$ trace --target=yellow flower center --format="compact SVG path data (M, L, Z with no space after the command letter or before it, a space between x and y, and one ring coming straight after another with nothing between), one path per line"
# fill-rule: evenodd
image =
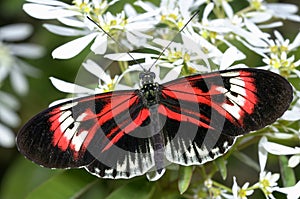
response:
M247 193L245 189L240 189L238 195L240 198L243 198L247 196Z
M265 188L270 187L270 181L267 179L262 179L260 182L264 189Z
M260 10L262 5L260 0L254 0L251 2L251 6L256 10Z
M275 44L274 46L270 46L270 51L275 54L277 54L278 50L278 48Z

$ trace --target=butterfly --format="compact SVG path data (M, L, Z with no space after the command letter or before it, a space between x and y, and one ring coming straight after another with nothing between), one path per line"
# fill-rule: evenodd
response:
M27 123L23 127L17 135L17 146L20 152L30 160L45 167L54 168L84 168L90 173L102 178L130 178L148 173L154 172L154 181L162 176L168 164L173 163L186 166L191 165L200 165L215 159L230 149L238 137L273 123L288 109L293 97L292 87L287 80L279 75L269 71L257 69L245 68L227 70L184 77L163 84L159 84L154 81L155 76L153 72L145 71L140 74L141 88L135 90L115 91L83 97L68 101L49 108L36 115Z

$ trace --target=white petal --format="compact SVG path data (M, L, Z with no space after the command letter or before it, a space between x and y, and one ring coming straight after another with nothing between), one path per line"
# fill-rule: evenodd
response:
M159 22L153 18L154 16L159 14L159 10L155 10L155 11L143 13L133 17L129 17L127 21L129 23L133 23L139 21L141 23L149 23L153 25L153 24L157 24ZM141 27L137 27L135 28L139 28Z
M273 16L269 13L265 12L258 12L254 11L256 12L250 12L246 14L247 17L251 17L248 19L254 23L259 24L257 23L262 23L271 19L272 17Z
M8 125L9 126L13 127L17 127L20 123L20 119L18 115L12 110L7 107L2 105L1 103L0 106L0 121Z
M289 15L288 14L287 19L297 22L300 22L300 16L296 15Z
M15 136L12 130L8 128L0 123L0 138L1 136L0 142L0 146L4 147L9 148L13 147L15 144Z
M275 37L282 43L283 43L285 39L283 37L280 33L279 31L275 30L274 33Z
M10 24L12 25L7 25L0 28L0 40L9 41L19 41L23 40L27 38L32 34L33 30L32 26L28 24Z
M234 175L233 177L233 182L232 191L234 199L238 199L238 191L239 187L236 181L236 177Z
M295 168L300 162L300 155L294 155L289 159L288 164L288 166L292 168Z
M28 91L28 84L27 80L24 75L24 74L17 70L14 70L10 75L11 84L14 90L20 95L25 95Z
M299 199L300 195L300 181L298 181L296 185L290 187L278 188L277 187L276 191L280 191L279 192L287 194L287 199Z
M74 17L70 17L66 18L60 17L61 18L56 19L60 22L68 26L74 27L77 28L85 28L86 26L86 25L82 20L81 22L78 18Z
M281 119L291 121L295 121L300 120L300 107L294 106L293 106L292 110L289 110L285 112L283 116L281 116Z
M269 23L267 24L259 25L257 26L261 29L270 29L279 27L283 26L283 22L279 21L277 22Z
M206 24L204 25L208 24L208 17L209 15L212 11L214 7L214 3L210 3L205 7L202 19L204 24Z
M53 58L64 59L68 59L73 57L80 53L98 34L99 33L91 33L91 34L78 38L63 45L55 49L52 53Z
M220 68L220 70L224 70L228 68L230 66L237 60L238 60L239 54L239 52L236 47L232 47L228 48L225 52L222 57Z
M33 59L40 58L44 53L44 48L41 46L34 44L27 44L23 43L21 44L12 44L8 45L11 50L13 54L20 57Z
M66 7L71 6L67 4L60 1L52 0L25 0L28 2L40 4L49 5L57 6Z
M121 0L111 0L113 1L109 1L108 6L111 6L116 3L120 1Z
M266 164L268 155L268 153L264 146L268 141L266 137L264 136L260 139L258 147L259 162L260 166L260 170L262 173L265 169Z
M146 58L151 56L153 54L141 53L130 53L130 55L129 55L126 53L115 53L113 54L108 54L104 56L106 58L117 61L132 61L134 57L135 60L143 59L147 59Z
M234 26L230 27L232 28L233 32L244 38L248 43L256 47L268 47L268 44L262 40L263 39L257 36L252 33L238 27Z
M300 46L300 32L299 32L292 43L289 45L289 50L291 50Z
M232 19L233 17L233 10L227 1L222 1L222 5L226 14L229 19Z
M93 93L93 90L91 89L85 88L87 87L82 87L82 86L67 82L53 77L50 77L51 82L54 86L54 87L63 92L70 93L76 93L74 94L81 93Z
M157 10L155 6L150 2L144 2L140 0L139 0L135 2L134 1L134 5L139 6L143 9L148 12L152 12L156 10Z
M14 110L15 110L19 109L20 105L18 100L12 95L11 94L0 91L0 103L4 104L10 108Z
M96 54L104 54L106 52L107 46L107 35L99 34L98 35L95 40L91 46L91 50Z
M35 18L42 19L55 19L61 17L67 17L81 15L81 13L75 11L64 9L63 8L50 6L38 4L28 3L27 3L23 5L23 10L29 15Z
M284 3L269 3L265 5L268 7L266 8L268 8L275 11L280 12L295 13L298 11L298 7L296 5Z
M177 67L173 67L173 69L171 69L159 83L164 83L175 79L178 78L179 75L182 69L182 66L175 66Z
M100 66L93 61L91 60L87 60L87 62L83 63L84 68L92 74L94 75L105 82L107 84L111 83L111 77L107 74L106 73L101 67L102 66Z
M262 144L265 150L272 154L277 155L290 155L299 154L300 152L300 148L298 147L296 147L294 148L279 144L278 143L270 142L267 141Z
M84 35L88 33L87 31L71 28L69 28L62 26L55 25L49 24L44 24L43 26L49 31L55 34L65 36L75 36Z
M5 66L1 66L0 69L0 82L1 82L8 76L9 72L9 70L10 68Z
M137 13L133 6L127 3L126 3L124 7L124 9L126 16L131 17L137 16Z
M266 39L270 37L270 35L261 31L257 26L257 25L251 22L250 20L244 19L244 22L246 26L251 32L253 34L257 37L264 39Z
M39 76L41 73L39 69L35 68L27 63L19 59L17 60L18 64L18 65L25 76L26 75L33 77L39 77Z

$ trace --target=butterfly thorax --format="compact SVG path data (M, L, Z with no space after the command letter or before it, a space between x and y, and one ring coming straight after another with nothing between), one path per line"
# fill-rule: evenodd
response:
M141 82L141 86L140 93L142 97L144 105L149 108L150 107L158 103L158 96L159 86L158 84L154 82L155 77L155 73L148 71L147 71L140 73L139 76Z
M141 97L142 95L144 105L149 108L150 107L158 103L158 95L159 85L156 83L150 83L148 84L144 84L142 88L140 89Z

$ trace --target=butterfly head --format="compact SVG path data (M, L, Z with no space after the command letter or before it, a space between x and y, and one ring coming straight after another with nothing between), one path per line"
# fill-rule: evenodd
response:
M139 74L139 78L141 83L141 86L148 84L153 84L154 82L155 77L155 73L154 72L146 71L147 72L142 72Z

